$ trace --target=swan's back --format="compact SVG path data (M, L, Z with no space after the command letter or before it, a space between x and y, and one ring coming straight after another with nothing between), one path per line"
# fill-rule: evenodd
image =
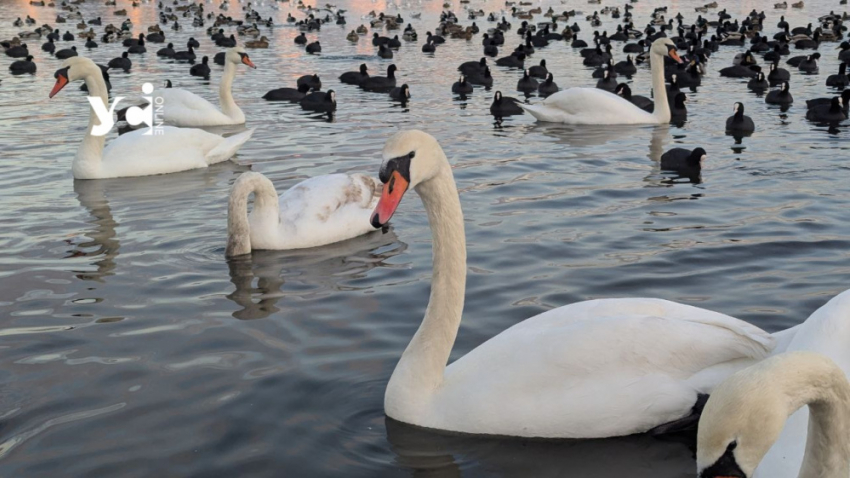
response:
M196 126L207 125L213 125L231 122L229 118L221 112L217 106L196 94L182 88L167 88L155 90L153 97L162 97L162 120L168 123L180 125L192 125Z
M374 229L371 225L370 218L380 196L382 185L377 179L361 174L332 174L310 178L292 187L280 196L281 237L291 244L291 248L312 247L336 242L360 235Z
M463 430L489 434L516 434L516 430L526 430L525 436L552 437L605 437L644 432L656 426L682 418L690 413L699 393L706 393L732 373L767 356L774 346L769 334L745 322L719 313L658 299L607 299L579 303L555 309L523 321L489 340L446 368L444 383L437 395L432 427L451 430L461 424Z

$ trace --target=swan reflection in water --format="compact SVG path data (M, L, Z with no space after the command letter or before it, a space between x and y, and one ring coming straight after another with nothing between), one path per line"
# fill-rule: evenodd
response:
M74 180L74 191L80 204L92 218L87 221L92 226L90 230L77 232L74 237L64 241L72 247L64 258L91 258L90 265L94 266L94 270L73 270L78 279L104 282L105 278L114 274L121 244L115 230L121 225L113 216L111 202L122 208L133 207L127 214L132 222L139 222L145 225L161 222L161 201L181 202L186 200L187 191L202 191L220 186L225 189L227 180L237 172L248 169L230 162L226 162L203 170L195 170L172 174L132 178L89 180Z
M385 417L387 438L394 455L392 464L412 471L410 476L436 478L460 478L466 476L489 476L526 478L561 477L591 478L595 477L664 478L692 478L694 467L692 437L677 441L661 440L645 435L596 440L545 440L480 437L439 432L409 425ZM473 467L479 471L471 474L465 471Z
M402 253L407 249L407 243L401 242L390 228L387 232L377 231L345 241L316 248L278 251L254 251L250 254L231 258L228 262L230 278L236 289L226 297L242 308L233 313L233 317L242 320L248 320L264 318L279 311L277 304L284 297L299 297L329 294L342 290L356 290L356 286L348 284L354 280L364 278L366 272L392 257ZM290 291L284 288L285 284L290 284Z

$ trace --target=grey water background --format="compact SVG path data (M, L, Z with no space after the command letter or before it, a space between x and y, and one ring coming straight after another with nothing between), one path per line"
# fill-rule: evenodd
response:
M39 51L43 39L27 39L39 68L36 76L11 77L6 56L0 57L0 202L0 476L157 476L678 477L693 476L692 451L687 444L641 437L585 441L542 441L461 437L425 431L385 419L382 405L384 386L427 306L431 272L430 233L422 205L413 193L404 200L389 231L322 248L290 252L260 252L228 262L224 257L227 194L236 176L250 169L269 176L281 192L307 177L334 172L378 172L383 141L400 128L421 128L437 137L453 163L466 221L469 275L464 318L452 358L457 358L510 325L550 308L592 298L642 296L663 298L727 313L774 332L798 323L848 285L848 130L832 131L805 121L805 99L833 94L823 84L838 67L836 43L823 43L820 75L804 76L791 69L794 104L786 113L766 104L742 82L717 75L743 47L725 47L712 56L702 87L689 95L689 119L682 127L578 127L538 124L527 114L497 123L487 110L497 89L513 97L520 71L493 67L496 86L461 99L450 93L459 63L481 58L481 38L449 41L430 56L420 52L426 31L435 29L442 4L434 0L395 6L359 0L335 3L349 10L346 26L329 25L307 37L322 41L323 54L309 57L292 41L298 30L283 25L287 12L303 17L290 3L254 5L276 21L269 49L248 51L258 70L240 68L233 93L256 132L232 163L169 176L97 181L73 181L69 166L87 124L88 106L77 82L48 101L59 61ZM158 59L151 44L146 55L133 55L131 73L112 72L113 96L140 96L142 83L168 79L217 103L218 65L209 82L188 76L189 66ZM344 38L372 9L402 14L421 34L418 43L405 42L392 61L378 59L367 35L354 45ZM260 96L311 72L336 91L340 108L332 121L287 104L265 102ZM336 80L365 61L374 75L394 61L414 97L406 108ZM561 88L596 84L567 43L554 43L531 56L529 66L545 58ZM772 35L781 12L797 27L839 7L837 1L814 0L802 10L773 11L773 2L722 2L737 19L754 8L767 11L766 33ZM657 154L674 146L706 148L709 157L699 185L658 170ZM79 6L85 17L120 24L113 10L127 7L137 33L156 21L154 4L106 6L92 0ZM34 7L24 0L0 2L0 39L17 33L13 18L28 15L53 25L58 8ZM722 131L735 101L743 102L758 131L739 143ZM184 31L165 33L177 48L193 35L207 56L219 51L203 32L181 19ZM81 42L58 42L104 63L124 51L120 44L103 44L88 53ZM642 0L634 5L635 22L641 29L660 0ZM669 19L680 9L690 24L701 1L670 2ZM590 13L602 6L544 1L536 6ZM649 95L649 68L642 68L631 82L635 94ZM508 17L513 26L500 57L517 45L519 20ZM505 10L504 2L473 0L470 9ZM581 15L577 20L585 40L593 31ZM612 34L618 22L605 15L602 29ZM241 4L233 2L228 14L241 18ZM466 13L456 1L452 7L467 25ZM61 26L76 33L75 20Z

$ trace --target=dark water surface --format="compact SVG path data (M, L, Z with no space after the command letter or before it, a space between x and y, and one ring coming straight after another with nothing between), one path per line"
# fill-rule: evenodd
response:
M297 30L283 26L273 29L271 49L249 51L258 70L239 69L233 92L256 133L233 161L206 170L139 179L73 181L69 166L87 123L88 107L76 83L51 100L46 98L61 62L40 52L42 40L28 39L39 67L36 76L10 77L7 57L0 58L0 122L3 126L0 187L0 476L169 476L684 477L694 474L693 454L686 445L643 437L590 441L549 441L480 439L430 433L385 419L382 405L384 386L425 311L431 281L430 234L422 205L414 194L404 201L389 230L333 246L294 252L258 252L247 258L225 261L227 193L236 176L250 169L267 174L281 191L312 175L355 171L377 174L383 141L400 128L421 128L437 136L455 166L469 241L469 277L465 315L453 355L455 359L514 323L551 308L589 298L643 296L665 298L733 315L774 332L799 322L848 285L850 238L846 130L834 132L805 121L805 99L830 94L823 82L838 69L836 44L823 44L820 75L791 74L795 104L785 113L746 90L745 81L723 79L716 73L743 49L728 47L713 56L701 88L689 96L690 119L684 126L603 128L537 124L527 115L496 123L487 111L496 88L512 96L520 72L493 67L497 87L460 100L450 93L459 63L480 58L482 40L451 40L431 56L420 53L426 31L434 28L442 4L434 0L394 8L382 2L351 1L346 27L331 25L307 37L321 39L324 54L309 58L291 41ZM375 75L391 62L377 58L368 36L353 46L344 37L370 9L424 13L413 22L421 39L395 53L401 82L409 83L414 99L405 109L382 96L337 83L336 77L365 61ZM145 55L132 55L132 73L112 73L113 94L134 98L144 82L169 79L216 102L221 67L214 66L211 82L189 77L188 66L156 59L157 44ZM333 122L290 105L264 102L261 95L314 71L338 94L339 109ZM704 147L710 155L700 185L661 172L653 158L673 146ZM529 65L545 57L561 88L596 84L569 44L554 44L534 54ZM27 14L52 25L59 9L32 7L26 0L0 1L0 39L18 33L11 20ZM734 101L743 101L758 131L740 143L722 133ZM816 0L785 13L795 27L839 7L836 1ZM770 2L723 2L736 18L757 7L769 15L767 32L772 36L779 15ZM218 51L203 32L182 21L185 31L165 35L178 46L194 35L209 56ZM122 1L117 8L128 8L138 34L156 19L153 3L134 8ZM81 5L85 17L120 23L100 0ZM121 44L104 44L89 55L100 63L120 55ZM636 24L644 25L659 0L635 3ZM649 95L649 70L641 69L633 82L633 93ZM257 8L283 25L289 3L274 11L268 3ZM505 7L503 2L476 0L469 6L491 12ZM672 2L692 21L697 1ZM591 12L596 6L571 1L555 8ZM517 44L513 19L504 56ZM605 15L604 29L612 33L618 23ZM241 5L233 2L229 14L241 16ZM583 39L593 31L581 17Z

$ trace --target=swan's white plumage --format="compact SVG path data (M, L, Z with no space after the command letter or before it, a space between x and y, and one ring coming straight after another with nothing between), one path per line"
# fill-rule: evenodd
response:
M659 122L654 115L639 108L627 100L615 94L596 88L569 88L549 96L540 105L529 105L518 103L520 107L531 114L540 121L582 125L627 124L653 124Z
M629 298L586 301L558 308L520 322L479 346L446 368L444 384L435 394L426 416L419 419L419 425L471 433L568 438L598 438L644 432L656 426L687 416L697 400L698 393L706 393L730 374L767 356L774 344L769 334L747 323L719 313L658 299Z
M138 130L121 135L109 143L105 148L100 162L75 161L72 167L73 176L78 179L99 179L144 176L173 173L206 167L230 159L253 134L253 129L226 138L198 129L187 129L164 126L162 135L152 136L144 135L145 130Z
M250 230L250 249L262 249L279 250L315 247L342 241L374 231L369 219L372 209L376 206L380 192L380 182L376 179L360 174L333 174L314 177L297 184L278 197L271 182L260 173L248 172L239 177L231 192L231 209L229 214L234 217L229 232L230 236L243 234L246 227ZM242 219L247 213L247 196L253 192L257 198L265 196L267 201L255 199L254 207L247 219L247 225ZM237 253L250 252L242 250Z
M675 45L669 38L660 38L653 41L650 51L652 85L654 96L654 113L648 113L627 100L615 94L595 88L570 88L556 93L548 97L540 105L526 105L519 102L519 106L540 121L582 125L596 125L663 124L670 121L671 116L664 79L664 58L669 56L677 61L681 61L675 51Z
M446 156L434 138L419 131L401 131L388 140L383 152L382 176L390 178L388 184L408 174L410 189L415 190L423 201L432 233L434 269L430 300L422 323L401 357L387 385L384 406L388 417L419 426L466 433L551 438L592 438L626 435L644 431L689 416L700 392L708 392L730 374L766 357L774 346L774 339L761 329L723 314L658 299L607 299L582 302L554 309L514 325L446 367L463 313L466 273L466 247L463 216L455 182ZM390 218L399 198L390 192L386 203L379 203L374 216L380 225ZM399 169L397 158L409 158L408 171Z
M226 138L200 129L187 129L171 127L158 127L148 136L146 128L121 135L105 147L105 136L95 136L91 134L94 126L100 124L94 109L90 109L88 129L76 153L72 166L73 176L78 179L97 179L144 176L171 173L206 167L230 159L252 135L253 129ZM107 90L99 68L89 58L73 57L64 62L63 66L68 68L69 81L84 79L91 96L99 97L107 105Z
M156 106L162 105L157 112L159 119L168 124L176 126L187 127L233 125L245 123L245 115L235 102L232 95L232 84L237 72L237 66L243 63L253 67L244 50L239 47L227 49L225 57L225 66L219 87L219 106L214 105L210 102L196 94L180 88L162 88L155 91L153 97L161 97Z
M162 97L162 121L168 124L180 126L211 126L237 124L244 123L244 116L241 123L226 115L215 105L196 94L180 88L163 88L155 90L153 97Z
M797 332L788 344L786 351L808 351L820 353L832 359L850 379L850 289L836 296L816 311L802 324L794 328ZM780 436L765 456L756 470L753 478L797 478L803 459L808 428L809 409L805 407L796 412L788 419Z

